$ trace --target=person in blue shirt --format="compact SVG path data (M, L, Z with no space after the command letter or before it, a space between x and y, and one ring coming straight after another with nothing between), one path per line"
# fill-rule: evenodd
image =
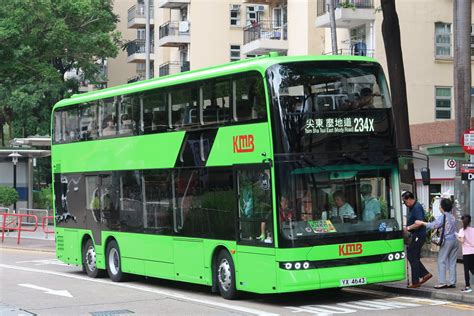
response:
M424 225L429 230L438 229L436 228L444 227L444 240L440 247L438 257L438 271L439 283L433 287L436 289L449 288L455 288L455 284L457 279L456 272L456 265L458 250L459 246L455 236L456 230L456 220L452 212L452 203L450 199L445 198L441 200L440 205L441 215L437 217L435 221L429 223L418 220L414 223ZM449 272L449 282L446 284L446 272Z
M416 222L418 220L423 221L425 217L425 213L421 204L415 200L413 193L409 191L405 191L402 195L402 200L408 209L409 211L407 221L407 225L403 230L411 233L411 240L407 250L407 255L411 268L412 284L408 285L408 288L417 288L430 279L432 275L425 267L420 260L421 256L421 250L426 238L426 229L424 225Z
M381 218L381 208L380 201L376 198L372 196L372 185L368 184L363 184L360 188L360 192L363 198L363 208L362 217L363 221L368 221L377 220Z

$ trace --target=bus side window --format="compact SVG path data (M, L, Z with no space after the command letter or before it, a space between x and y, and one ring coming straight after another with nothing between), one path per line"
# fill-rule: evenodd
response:
M114 99L110 98L109 99L101 100L99 102L99 135L102 137L108 137L117 135L116 108L116 103L117 103Z
M54 143L59 143L63 142L62 119L61 121L62 111L56 111L54 114Z
M65 141L68 142L76 141L79 137L79 121L78 108L72 108L68 109L63 112L64 128L64 132L63 136Z
M243 78L237 79L234 82L234 103L235 107L234 118L237 121L245 121L259 119L266 119L267 115L266 114L265 99L263 81L261 77L254 75Z
M80 140L93 140L98 138L97 110L96 104L85 103L81 107L81 111L79 127L80 127Z
M230 81L223 81L219 82L210 82L206 83L203 87L203 99L202 110L203 124L221 124L229 121L230 115L230 96L231 92L230 87Z
M171 102L171 115L172 125L174 129L181 129L189 127L195 127L199 126L199 113L198 109L199 99L199 90L194 86L187 85L171 92L170 94Z
M143 119L144 133L147 134L167 131L168 127L168 105L167 96L168 94L164 91L152 91L147 93L143 97Z
M134 94L135 95L128 95L119 97L121 100L119 104L119 118L118 122L119 126L119 134L130 135L138 135L139 130L140 110L140 105L138 95Z

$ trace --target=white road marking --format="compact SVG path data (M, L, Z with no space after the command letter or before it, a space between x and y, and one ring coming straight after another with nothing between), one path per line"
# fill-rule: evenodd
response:
M136 290L154 293L181 300L217 307L225 308L225 309L238 311L256 315L269 316L277 316L278 314L271 313L256 309L241 306L237 306L219 302L208 300L201 298L193 298L188 295L178 293L170 291L149 288L144 286L121 283L116 283L109 280L94 279L86 277L59 272L23 267L14 266L12 265L0 264L0 268L10 269L15 270L35 273L39 273L52 275L85 281L126 288Z
M17 284L20 286L38 290L42 291L46 294L58 295L59 296L68 297L72 298L73 296L66 290L54 290L46 288L31 284Z
M401 297L397 297L397 299L401 299L410 301L427 305L435 306L440 305L452 304L450 303L452 302L439 300L428 299L413 297L409 297L399 296Z
M63 263L60 261L56 259L40 259L42 260L37 260L19 261L15 263L32 263L35 265L53 265L66 266L70 266L67 264Z

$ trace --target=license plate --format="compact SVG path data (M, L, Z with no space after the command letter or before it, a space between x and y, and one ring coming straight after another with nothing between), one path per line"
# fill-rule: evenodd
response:
M342 287L349 286L353 286L365 284L367 283L367 281L365 277L360 277L360 278L342 279L340 281L340 286Z

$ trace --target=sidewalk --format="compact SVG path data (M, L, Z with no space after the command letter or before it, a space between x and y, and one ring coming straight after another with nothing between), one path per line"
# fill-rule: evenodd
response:
M55 245L54 234L50 234L46 236L43 232L22 232L20 242L21 243L17 244L17 239L18 233L12 231L7 236L6 232L3 244L0 237L0 248L14 249L34 251L47 252L55 252ZM1 235L1 229L0 232Z
M457 265L457 277L456 288L444 289L434 289L434 285L438 284L437 259L432 257L428 258L424 258L420 259L428 271L434 276L419 288L413 289L407 289L407 280L385 283L369 285L365 287L370 289L398 294L422 297L431 298L474 304L474 292L465 294L460 292L465 286L463 264L458 262ZM474 282L474 278L471 274L471 286Z

